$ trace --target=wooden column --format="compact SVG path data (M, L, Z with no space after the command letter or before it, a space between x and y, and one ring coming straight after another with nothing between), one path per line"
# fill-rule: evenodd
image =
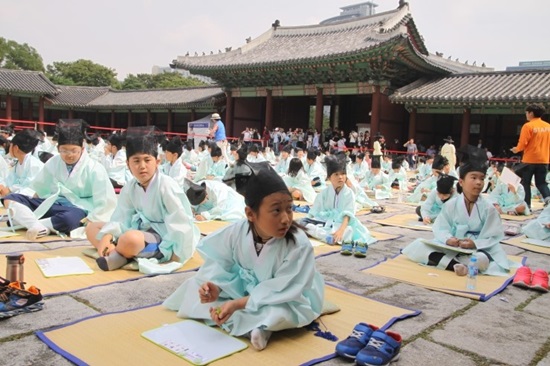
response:
M73 119L74 117L74 112L71 108L68 112L68 119Z
M95 112L95 125L98 126L99 124L99 112L97 109Z
M149 110L147 110L146 117L146 126L150 126L151 124L151 111Z
M323 109L324 105L323 96L323 89L321 88L317 88L316 100L315 119L315 129L320 133L322 133L323 115Z
M38 122L44 122L45 120L44 100L44 98L42 95L39 99L38 114ZM38 130L43 131L44 129L44 125L40 123L39 123L37 127L38 127Z
M197 118L196 111L197 110L193 108L192 110L191 108L191 121L195 121Z
M6 99L6 118L7 120L11 120L12 118L12 96L11 94L7 94Z
M165 132L172 132L172 127L173 123L172 118L173 120L172 111L173 110L168 110L167 128L167 131Z
M330 110L329 123L332 130L336 125L336 121L337 115L336 110L338 105L338 101L337 97L333 96L331 98L331 106Z
M374 141L374 137L380 130L380 102L381 98L380 93L380 86L377 85L373 94L372 95L371 118L371 138L371 145Z
M467 108L464 111L462 121L460 146L464 146L464 145L468 144L469 140L470 129L471 117L471 109Z
M407 139L413 138L417 139L415 138L416 130L417 114L417 110L414 106L410 112L409 119L409 129Z
M110 126L111 128L115 128L115 113L113 109L111 112L111 117Z
M132 126L132 112L130 109L127 114L127 128Z
M267 90L266 100L265 121L265 128L266 126L269 132L273 129L273 103L272 90L268 89Z
M226 111L225 120L226 136L229 137L233 137L233 107L234 99L232 96L232 92L227 90L226 95Z

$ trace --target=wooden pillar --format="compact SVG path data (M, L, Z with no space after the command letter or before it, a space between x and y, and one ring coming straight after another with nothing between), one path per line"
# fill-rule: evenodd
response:
M7 120L11 120L12 118L12 95L8 93L6 97L6 118Z
M191 108L191 121L195 121L197 118L196 111L197 110L193 108L192 110Z
M321 88L317 88L316 100L315 119L315 129L320 133L322 133L323 115L324 104L323 99L323 89Z
M110 126L111 128L115 128L115 113L113 109L111 112L111 117Z
M464 146L464 145L468 144L469 140L470 129L471 117L471 109L467 108L464 111L462 121L461 135L460 146Z
M411 138L415 138L416 131L417 115L417 110L414 106L410 112L409 119L409 129L407 138L409 139Z
M149 110L147 110L146 117L146 126L150 126L151 124L151 111Z
M132 126L132 112L130 109L127 114L127 128Z
M374 137L380 130L380 102L381 98L380 91L380 86L376 84L374 93L372 94L371 117L371 138L371 144L375 141Z
M68 112L68 119L73 119L74 117L74 112L71 108Z
M33 103L32 98L28 98L29 101L27 110L28 116L27 120L34 120L34 107Z
M44 98L42 95L39 99L38 114L38 121L40 122L44 122L45 118L44 102ZM45 129L44 128L43 124L39 123L38 126L38 130L42 131Z
M233 137L233 107L234 99L232 96L232 92L227 90L226 95L226 113L225 118L226 136L229 137Z
M268 89L267 90L266 102L265 119L265 126L270 132L273 128L273 103L272 90Z
M173 123L172 118L173 120L172 110L168 110L167 128L167 131L165 132L172 132L172 127Z
M338 105L338 101L337 97L332 96L331 99L331 106L330 110L329 123L332 130L336 125L336 121L337 115L336 110Z
M97 127L99 124L99 112L97 109L95 112L95 122L94 122Z

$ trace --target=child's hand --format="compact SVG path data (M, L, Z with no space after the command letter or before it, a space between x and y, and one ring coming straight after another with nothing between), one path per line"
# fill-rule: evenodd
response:
M496 204L494 206L497 211L499 214L503 214L504 213L501 208L500 205Z
M423 219L423 223L426 224L431 224L432 222L432 220L430 218L426 217L424 218Z
M458 247L459 245L459 240L457 238L453 237L451 238L449 238L446 242L447 245L454 247Z
M200 221L204 221L207 219L203 218L205 217L199 214L198 214L196 215L195 216L195 220Z
M464 239L459 241L459 246L464 249L474 249L475 247L475 243L470 239Z
M99 247L97 249L98 253L101 257L105 257L109 255L114 249L115 251L115 245L111 242L111 238L107 236L104 236L99 243Z
M211 282L207 282L203 284L202 284L199 289L199 296L201 303L207 303L215 301L218 299L220 291L219 287L214 284Z
M545 224L545 227L549 229L550 229L550 223L546 223L548 224Z
M339 230L337 230L333 235L333 243L341 243L341 242L343 238L343 231Z
M231 300L226 302L220 306L216 307L211 307L210 310L211 319L219 326L225 323L231 316L237 308L235 305L235 300Z
M509 191L514 194L516 193L516 187L512 184L509 183L508 186Z

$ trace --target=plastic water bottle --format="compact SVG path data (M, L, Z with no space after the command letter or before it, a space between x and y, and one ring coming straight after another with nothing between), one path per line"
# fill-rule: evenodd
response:
M478 271L478 267L477 258L474 253L472 256L471 254L470 260L468 264L467 285L466 286L467 290L476 290Z

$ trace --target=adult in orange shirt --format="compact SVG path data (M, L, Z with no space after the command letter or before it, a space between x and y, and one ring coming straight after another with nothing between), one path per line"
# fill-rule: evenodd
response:
M535 177L535 184L542 195L546 206L550 203L550 190L546 184L545 179L550 161L550 124L542 120L541 118L545 112L544 106L537 104L531 104L526 107L525 111L527 122L522 128L517 146L510 150L515 153L523 152L522 163L526 164L522 171L522 179L521 183L525 190L525 200L529 207L531 207L531 189L530 187L533 176Z

